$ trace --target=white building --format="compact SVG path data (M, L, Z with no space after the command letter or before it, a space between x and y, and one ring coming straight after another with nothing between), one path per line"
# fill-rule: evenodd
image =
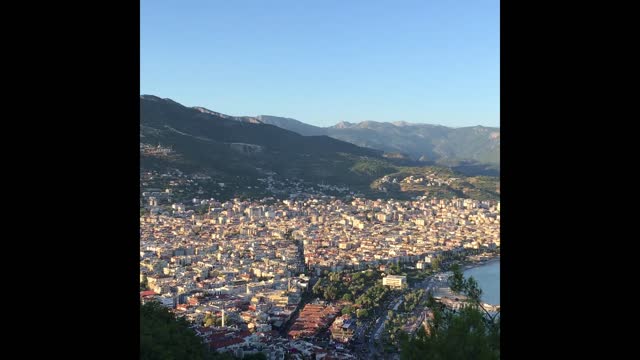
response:
M384 278L383 279L383 285L385 285L396 288L400 288L407 284L406 276L394 275L389 275Z

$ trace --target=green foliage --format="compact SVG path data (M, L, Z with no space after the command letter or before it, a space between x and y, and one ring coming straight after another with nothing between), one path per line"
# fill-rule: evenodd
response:
M273 171L287 178L297 177L309 181L318 182L322 180L337 184L365 184L378 177L389 163L380 156L379 151L322 136L307 137L272 126L238 121L211 114L207 115L195 110L172 102L150 98L140 98L140 117L141 133L146 143L160 143L173 149L177 156L170 159L158 159L152 156L141 155L141 168L175 167L187 172L198 171L220 175L254 177L260 174L258 168Z
M322 284L322 279L319 279L313 287L312 290L313 294L317 296L320 296L324 294L324 290Z
M360 296L356 300L356 304L361 306L362 309L372 309L376 307L380 304L384 302L391 292L388 286L384 286L380 283L376 283L376 285L369 288Z
M380 278L380 274L372 269L364 272L358 272L350 274L339 272L328 272L313 286L312 291L314 295L331 301L340 299L351 302L355 298L360 298L373 288L377 288L372 292L368 293L366 297L361 299L358 305L364 305L368 307L374 304L383 290L381 285L378 286L377 282Z
M140 291L144 291L149 290L148 284L148 280L146 276L147 275L144 275L141 283L140 284Z
M409 312L413 311L420 303L425 293L426 292L422 289L417 289L419 290L412 291L404 295L404 300L403 305L404 311Z
M465 282L464 287L465 291L465 295L469 298L469 300L475 303L479 303L481 299L482 294L482 290L477 282L473 277L469 277Z
M210 351L207 347L189 326L188 322L182 318L178 318L166 308L157 302L149 302L140 306L140 360L172 360L176 359L193 360L236 360L234 356L228 353L218 353ZM249 359L266 359L258 356Z
M408 269L406 270L407 280L408 284L412 286L413 285L417 282L420 282L424 280L431 275L432 275L433 271L430 269Z
M352 166L350 170L360 175L364 175L368 176L379 177L392 172L397 169L391 165L386 161L370 158L365 158L358 161Z
M217 326L222 326L222 316L213 316L211 317L213 321L212 325ZM224 320L225 318L225 326L229 326L233 324L232 323L228 315L225 315Z
M192 330L188 327L188 323L183 319L178 319L170 312L160 304L155 302L150 302L140 306L140 327L141 331L140 346L140 356L141 360L152 360L191 359L195 360L208 358L208 352L205 346Z
M469 301L475 304L481 302L482 290L476 280L472 276L465 280L462 270L458 264L454 264L451 268L453 275L451 276L449 285L451 290L456 293L462 293L467 296Z
M452 265L453 275L450 279L450 286L453 291L467 295L469 305L463 307L457 312L451 312L429 295L426 304L433 312L434 318L428 322L429 331L419 330L414 338L402 337L400 341L402 351L400 359L438 359L474 359L487 360L500 359L500 320L495 321L486 317L484 312L479 305L482 292L476 280L472 276L465 280L462 271L458 265ZM410 294L405 295L405 303L410 304L414 295Z
M445 313L437 307L434 309L434 320L429 322L429 334L421 328L413 339L401 337L401 359L406 360L421 359L432 360L442 360L446 359L457 360L469 359L488 360L500 359L500 321L493 323L485 319L481 311L473 307L465 307L457 313Z
M392 275L397 275L401 273L401 267L398 262L394 264L390 265L387 272Z
M338 294L338 290L336 286L332 284L326 287L323 294L325 299L330 300L335 300Z
M356 315L358 319L365 318L369 316L369 311L365 309L358 309L356 313Z
M194 212L199 215L203 215L209 212L209 206L205 204L206 205L200 205L194 208Z
M441 269L441 259L438 257L436 257L431 260L431 266L434 272L439 272Z
M465 282L463 274L461 269L459 265L456 264L452 265L451 270L453 274L450 278L449 282L450 281L449 285L452 291L456 293L460 293L465 287Z
M430 198L450 199L454 197L463 198L470 198L480 200L497 200L500 198L499 189L499 177L495 176L491 177L487 176L478 177L465 175L461 173L452 171L451 169L437 166L410 166L405 167L398 167L399 171L386 174L389 178L403 179L409 176L424 177L431 174L443 181L439 186L429 186L425 183L414 184L382 182L382 177L372 182L370 186L372 191L381 187L385 188L386 192L378 193L387 197L391 197L399 199L407 199L413 196L421 196L426 195Z
M215 318L212 314L208 313L205 316L204 320L203 320L205 328L206 327L215 326Z
M354 310L353 306L350 305L346 305L341 311L341 312L343 315L350 314L354 312Z

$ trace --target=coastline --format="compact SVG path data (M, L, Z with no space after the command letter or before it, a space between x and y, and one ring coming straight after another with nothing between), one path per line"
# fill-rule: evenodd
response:
M497 261L500 261L500 254L498 254L486 260L478 261L472 261L463 265L462 268L463 272L474 268L490 264Z
M500 254L496 254L496 255L483 261L475 263L470 264L463 267L463 273L464 273L475 268L477 268L483 266L490 265L500 261ZM491 303L491 305L498 306L500 305L498 299L497 303ZM488 304L489 304L486 300L486 298L482 301ZM499 299L499 294L498 297Z

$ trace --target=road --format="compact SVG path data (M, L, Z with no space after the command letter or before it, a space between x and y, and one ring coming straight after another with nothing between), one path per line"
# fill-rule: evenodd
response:
M375 323L368 340L369 353L373 358L377 358L377 353L376 344L379 337L382 332L386 320L387 314L383 314Z
M378 350L376 346L379 342L382 334L384 330L384 325L388 315L388 311L382 311L382 314L374 324L371 332L368 339L368 347L370 356L375 359L378 354ZM390 302L389 301L389 306L381 307L384 309L390 309L397 308L403 300L402 294Z
M387 301L383 304L380 304L376 313L379 317L374 321L365 321L363 326L359 327L354 337L356 340L355 351L362 359L380 359L385 356L376 345L379 344L385 327L384 325L388 315L388 311L393 309L397 310L403 300L403 296L401 295L393 299ZM414 286L417 288L426 288L429 290L433 285L430 278L421 283Z
M417 288L424 288L427 292L432 292L432 293L439 287L444 287L449 285L445 282L440 281L436 280L435 275L433 276L427 277L426 279L421 282L417 283L415 283L414 287Z

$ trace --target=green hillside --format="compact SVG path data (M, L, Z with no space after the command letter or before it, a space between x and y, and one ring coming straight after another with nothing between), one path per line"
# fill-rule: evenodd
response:
M304 136L281 128L245 118L236 118L211 111L186 107L167 99L145 95L140 97L140 114L141 172L154 170L161 172L171 169L177 169L186 173L202 173L217 178L210 182L212 189L203 189L217 194L255 196L266 195L257 179L271 177L282 180L299 179L306 184L326 184L338 186L347 186L350 190L372 197L387 197L408 198L416 196L445 197L469 197L481 199L499 199L499 181L497 177L474 177L474 173L491 174L491 169L478 171L473 169L474 164L454 163L452 168L468 166L466 174L462 170L454 172L449 167L429 166L401 155L384 156L382 151L361 147L326 136ZM419 176L433 172L441 175L442 181L448 183L435 186L417 183L404 184L384 183L384 176L390 176L402 180L409 176ZM217 182L232 183L229 187L218 189Z

